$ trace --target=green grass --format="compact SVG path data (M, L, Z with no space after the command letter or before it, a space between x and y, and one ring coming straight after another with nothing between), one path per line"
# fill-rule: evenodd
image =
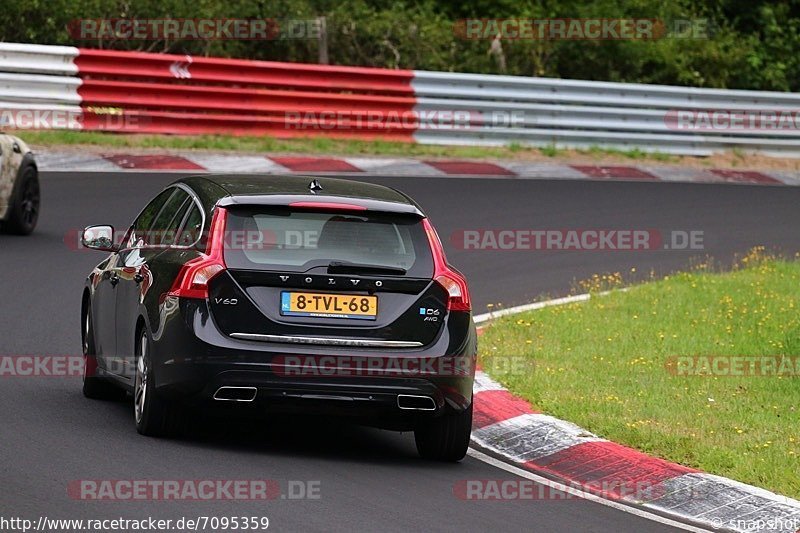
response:
M560 154L560 150L554 145L549 145L544 147L540 148L540 151L544 156L549 157L555 157Z
M548 157L569 156L569 151L550 145L537 148L514 142L504 147L454 146L423 145L377 140L364 141L360 140L333 139L325 137L282 139L271 137L257 137L222 135L201 135L195 136L132 134L119 134L99 132L66 130L36 130L17 132L29 144L40 146L93 146L120 149L132 148L137 149L200 150L267 153L292 153L424 157L436 157L486 159L523 158L527 155ZM672 157L657 153L645 153L638 150L623 151L593 147L577 153L598 158L616 156L626 159L669 161Z
M643 161L672 162L678 161L679 157L659 152L646 152L636 148L628 150L624 150L609 148L604 148L594 145L586 149L577 150L577 152L583 155L593 156L598 158L606 156L616 156L623 159L639 160Z
M62 130L41 130L21 133L21 137L31 144L47 146L66 145L90 145L117 149L130 148L158 148L170 150L202 150L269 153L279 152L317 154L418 156L462 158L498 158L511 154L517 154L527 151L538 153L538 149L516 145L508 147L461 147L426 145L376 140L369 141L336 139L321 137L289 139L280 139L272 137L258 137L219 135L182 136L178 135L134 135Z
M573 422L601 436L666 459L800 498L800 376L678 376L666 369L670 356L800 355L800 262L763 257L763 249L755 249L728 273L714 273L703 267L585 301L498 319L490 325L480 340L481 362L487 370L504 369L493 376L542 411ZM620 274L595 277L584 283L584 289L598 290L621 284ZM524 364L509 364L506 357L520 357ZM534 370L518 371L526 365Z

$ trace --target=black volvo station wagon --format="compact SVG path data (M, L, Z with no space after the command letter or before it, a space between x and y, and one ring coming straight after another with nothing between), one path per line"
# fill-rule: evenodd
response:
M172 434L184 409L221 406L244 411L308 413L354 417L360 422L401 431L413 430L421 457L454 461L465 457L472 423L472 390L478 344L466 278L447 263L439 237L417 204L404 194L388 187L346 180L289 176L216 176L188 177L171 184L151 201L119 240L111 226L90 226L83 231L82 245L111 254L88 275L82 299L82 339L85 358L84 393L89 398L110 398L125 390L133 394L136 427L141 434L157 436Z

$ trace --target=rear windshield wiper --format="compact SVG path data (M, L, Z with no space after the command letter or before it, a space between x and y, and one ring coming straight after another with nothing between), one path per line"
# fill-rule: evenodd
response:
M333 261L328 264L328 274L372 274L379 275L383 274L388 275L405 275L408 271L402 267L397 267L378 265L362 264L339 261Z

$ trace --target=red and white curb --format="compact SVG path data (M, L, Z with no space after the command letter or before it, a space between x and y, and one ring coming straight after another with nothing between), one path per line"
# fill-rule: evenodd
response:
M474 391L475 406L472 439L473 446L521 470L604 499L640 511L650 511L650 517L673 519L705 528L733 531L762 531L796 533L800 528L800 502L762 489L656 458L599 437L569 422L538 412L525 400L515 396L483 372L477 371ZM588 300L590 295L579 295L508 309L495 314L476 316L476 323L483 323L491 318L551 306ZM636 487L646 487L648 490L631 490Z
M175 171L225 173L231 172L277 174L362 174L366 176L480 177L530 179L614 180L654 182L725 183L772 185L800 185L800 172L718 169L699 169L687 167L667 166L572 165L545 162L431 160L404 158L350 158L315 156L268 156L221 154L194 152L167 154L126 154L122 153L102 154L44 150L36 154L40 170L51 172L118 171Z

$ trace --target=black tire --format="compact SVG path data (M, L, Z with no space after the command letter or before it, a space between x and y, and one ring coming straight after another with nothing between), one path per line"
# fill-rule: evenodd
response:
M97 366L96 359L96 353L92 321L91 308L88 308L83 318L82 331L82 338L84 361L83 386L82 390L85 397L92 399L103 400L121 400L125 398L126 394L124 390L116 386L104 379L95 376L95 370Z
M415 440L418 452L422 458L441 461L458 462L464 458L469 446L472 424L473 407L471 403L469 407L462 412L448 414L424 423L415 430Z
M30 235L34 230L38 221L40 209L41 196L37 170L32 164L25 164L20 169L15 187L15 191L6 222L3 225L3 232L19 235Z
M146 330L139 333L136 349L136 371L134 383L134 414L137 431L144 436L161 437L173 436L179 432L181 420L179 406L157 395L155 390L149 385L153 383L153 365L151 364L149 347L150 343Z

